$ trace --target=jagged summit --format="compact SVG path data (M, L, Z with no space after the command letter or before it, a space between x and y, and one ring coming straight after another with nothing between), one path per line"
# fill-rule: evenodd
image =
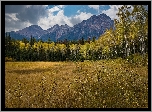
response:
M14 34L14 39L15 37L15 36L23 38L23 37L30 38L32 34L36 39L42 38L41 39L45 41L46 40L50 37L52 41L57 41L57 39L60 40L64 40L65 38L69 40L77 40L83 37L86 39L89 37L93 37L94 36L98 38L98 37L104 33L106 29L109 29L114 26L114 22L110 17L103 13L102 14L96 15L91 16L90 18L81 22L77 24L72 27L68 26L67 24L61 25L60 26L57 24L46 30L43 30L40 26L36 25L32 25L16 32L10 32L10 35Z

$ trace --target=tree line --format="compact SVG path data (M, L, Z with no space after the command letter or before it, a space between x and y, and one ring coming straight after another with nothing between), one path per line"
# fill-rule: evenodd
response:
M22 41L16 40L13 39L9 34L5 36L5 57L8 58L12 58L13 60L20 61L64 61L69 60L74 61L95 60L114 58L119 58L117 57L126 58L129 56L137 53L143 55L147 54L148 52L148 11L146 10L144 5L134 5L130 6L124 5L119 9L119 11L117 14L119 18L114 20L115 24L115 28L112 28L108 30L96 40L94 36L92 39L88 38L89 39L85 41L83 37L77 41L70 41L66 39L63 41L52 42L50 38L48 38L48 41L44 42L41 40L37 40L33 37L31 35L30 41L23 37Z

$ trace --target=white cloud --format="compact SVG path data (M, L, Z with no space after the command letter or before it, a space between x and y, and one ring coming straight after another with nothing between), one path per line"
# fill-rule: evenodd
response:
M123 5L109 5L110 7L111 8L107 10L103 10L102 13L104 13L110 17L112 19L118 19L118 16L115 14L118 13L118 8L119 8Z
M28 5L6 5L5 8L5 31L7 32L12 31L16 31L18 29L22 29L29 26L29 25L36 24L37 24L37 22L41 17L45 17L48 12L47 13L46 8L48 6L44 5L30 5L32 6Z
M60 10L62 9L58 8L62 6L56 6L50 9L48 9L48 16L46 17L41 17L39 21L38 20L38 25L40 26L45 30L57 24L59 25L63 25L66 24L70 26L71 27L76 24L82 21L83 20L85 20L91 17L92 15L91 13L81 12L78 10L77 12L78 14L74 16L70 17L65 16L64 14L64 10ZM53 13L54 11L58 11L58 12L55 16Z
M110 5L110 9L106 10L103 10L102 13L104 13L110 17L112 19L119 19L117 15L116 14L118 13L119 9L117 9L122 7L122 5ZM129 11L130 13L133 9L134 8L130 5L127 5L132 7L130 8Z
M57 24L59 25L63 25L66 24L72 27L73 26L78 23L91 17L94 14L84 12L80 12L80 10L77 11L76 15L69 17L64 15L64 9L65 5L57 5L50 9L49 9L48 5L31 5L33 6L27 5L22 5L24 6L18 5L20 6L16 5L17 6L11 5L13 6L6 6L5 9L5 29L7 32L10 31L15 31L19 29L22 29L29 26L33 24L36 24L40 26L45 30ZM96 4L95 6L91 6L97 9L98 6ZM57 11L57 13L55 16L54 12Z
M84 12L80 12L79 10L79 14L69 18L71 23L72 23L72 26L76 24L82 22L80 21L86 20L92 16L94 14Z
M28 21L23 22L19 20L9 19L11 18L6 18L5 21L5 23L7 22L8 23L9 21L9 24L6 24L5 25L5 32L16 31L20 30L31 25L33 25Z
M5 16L7 16L11 19L8 19L9 21L14 20L15 21L19 20L16 16L17 13L6 13Z
M75 19L79 19L82 20L80 21L85 20L91 17L93 14L84 12L80 12L82 13L79 13L79 15L75 15L74 17Z
M70 26L72 25L70 22L68 17L64 15L64 11L63 10L59 10L57 14L58 15L54 15L51 9L51 12L49 9L48 13L48 17L44 17L40 18L39 22L38 20L38 25L40 26L45 30L57 24L59 25L63 25L66 24Z
M60 8L56 6L48 10L49 12L53 12L61 10L60 9Z
M59 5L55 6L52 8L47 10L52 13L53 12L62 10L64 7L64 5Z
M46 17L41 17L39 21L38 20L38 25L42 27L42 28L46 30L47 29L57 24L59 25L63 25L66 24L72 27L73 26L78 23L79 23L84 20L86 20L92 16L94 14L84 12L80 12L80 10L78 10L76 15L71 17L68 17L64 15L64 10L61 8L65 7L60 5L56 6L52 7L54 8L48 9L48 16ZM118 12L118 8L119 8L123 5L110 5L110 9L106 10L103 10L102 13L104 13L109 16L112 18L110 19L118 19L117 15L115 14ZM99 5L87 5L91 8L95 8L93 9L99 10ZM54 11L58 11L56 15L53 14Z
M99 5L88 5L89 7L95 9L95 10L99 10Z

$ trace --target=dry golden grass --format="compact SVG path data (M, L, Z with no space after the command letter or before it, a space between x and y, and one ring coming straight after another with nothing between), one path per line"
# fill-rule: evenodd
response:
M6 62L5 69L5 104L6 108L69 108L74 108L72 107L79 108L117 108L148 108L148 66L134 65L127 63L124 60L118 59L114 60L104 60L93 62L95 61L75 62Z

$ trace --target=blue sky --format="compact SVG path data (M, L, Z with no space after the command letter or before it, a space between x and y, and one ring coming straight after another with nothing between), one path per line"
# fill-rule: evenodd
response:
M81 21L89 19L92 15L98 15L104 13L113 19L117 19L116 13L118 12L118 8L122 6L120 5L6 5L5 8L5 30L6 32L11 31L17 31L31 25L39 25L42 29L46 30L51 27L57 24L61 25L65 25L66 24L70 26L71 27L81 22Z

